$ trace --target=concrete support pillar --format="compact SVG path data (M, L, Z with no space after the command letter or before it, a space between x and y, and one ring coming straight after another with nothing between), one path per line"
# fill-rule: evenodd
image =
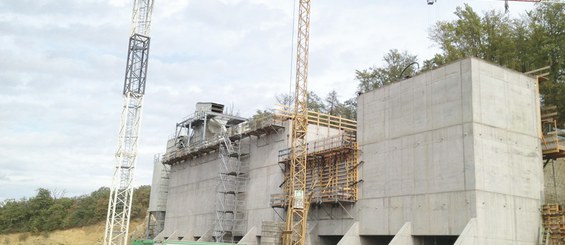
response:
M200 237L197 241L198 242L213 242L213 238L212 233L213 235L213 229L210 229Z
M165 229L166 230L164 230L158 234L157 235L153 240L157 242L161 242L167 239L164 238L167 237L167 238L175 234L172 233L174 232L169 231Z
M167 231L165 230L161 232L154 237L153 240L157 242L161 242L163 240L164 234Z
M320 243L320 239L318 235L318 223L316 222L310 222L308 223L308 227L309 229L307 231L305 244L308 245L319 245Z
M193 234L194 233L190 230L186 230L178 233L177 237L181 237L183 238L179 241L195 241Z
M400 229L394 237L389 244L390 245L414 245L414 239L412 236L412 226L411 222L406 222Z
M257 245L257 229L254 225L243 237L237 244L253 245Z
M356 222L352 224L352 225L342 238L338 243L338 245L356 245L361 244L361 239L359 235L359 224L360 223Z
M466 226L454 244L455 245L478 245L479 239L478 241L477 232L477 222L476 218L472 218L467 224Z

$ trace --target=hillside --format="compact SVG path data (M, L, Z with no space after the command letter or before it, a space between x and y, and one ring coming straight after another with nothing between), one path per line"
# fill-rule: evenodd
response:
M36 197L24 198L17 200L11 199L0 202L0 245L5 244L101 244L103 237L110 190L106 187L102 187L88 195L84 195L76 197L63 197L43 188L38 189ZM141 186L134 189L131 216L133 220L130 226L130 234L137 238L142 237L144 233L143 221L146 215L149 200L150 186Z
M10 199L0 202L0 234L6 234L28 232L35 234L39 234L46 232L76 228L98 224L106 219L107 215L108 201L110 190L106 187L102 187L88 195L84 195L77 197L61 197L52 193L49 190L41 188L37 190L37 195L28 199L24 198L17 200ZM131 214L132 219L142 219L146 216L149 200L150 186L140 186L134 190Z
M49 232L44 232L34 235L28 232L5 234L0 234L0 244L3 245L77 245L84 245L101 244L103 239L105 222L99 222L98 224L85 226L78 228L74 228ZM130 235L136 238L143 237L145 225L144 220L140 219L132 221L130 225Z

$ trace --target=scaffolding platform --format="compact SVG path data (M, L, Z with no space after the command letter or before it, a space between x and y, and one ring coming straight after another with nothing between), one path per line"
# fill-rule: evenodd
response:
M333 136L309 142L307 149L307 161L306 186L311 194L310 203L314 205L328 203L353 203L357 201L358 197L358 165L359 167L358 156L359 152L357 143L356 132L356 121L317 112L309 112L309 124L340 130L338 134ZM290 193L287 189L287 181L289 178L289 171L291 155L291 148L287 148L279 151L278 162L285 175L285 180L281 185L283 188L283 193ZM270 203L272 208L286 208L288 204L288 196L285 194L273 194ZM278 114L290 119L290 114L282 113Z
M542 136L542 140L541 142L542 146L543 158L547 160L548 159L556 159L565 157L565 129L558 128L557 120L558 118L557 106L547 106L541 109Z
M196 124L202 125L204 121L205 115L191 117L177 124L177 132L175 137L169 140L175 140L176 149L170 150L163 156L163 164L172 165L209 154L218 152L220 145L224 140L221 136L205 138L207 139L194 142L186 142L183 148L179 142L183 142L188 141L179 134L179 127L189 128ZM227 133L230 140L235 142L247 137L254 136L258 137L262 135L276 133L285 128L283 120L273 115L266 116L258 119L254 119L247 121L241 118L226 118L228 115L207 112L208 116L214 117L218 117L223 120L227 119Z
M333 129L337 129L346 132L356 133L357 129L357 122L354 120L348 119L341 117L314 111L308 111L308 125L314 125ZM281 120L288 120L293 118L292 113L288 106L280 105L280 108L277 107L275 117Z

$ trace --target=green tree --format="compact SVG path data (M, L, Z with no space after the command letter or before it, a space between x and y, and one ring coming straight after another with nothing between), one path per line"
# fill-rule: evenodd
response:
M358 87L358 93L364 93L370 91L396 81L403 79L403 78L412 76L418 71L411 64L417 61L417 56L409 54L407 51L400 53L397 49L393 49L384 55L383 59L385 63L383 67L373 67L362 70L356 70L356 78L359 82Z
M69 213L66 218L64 222L64 227L81 227L87 225L94 224L98 222L103 221L106 217L108 200L110 193L110 189L106 187L102 187L97 190L93 192L89 195L84 195L77 198L74 198L75 200L71 207L69 209Z
M107 215L108 205L110 192L110 188L106 187L102 187L97 190L91 193L90 197L91 196L94 208L94 212L93 221L96 222L103 220L105 220Z
M315 111L322 112L325 110L323 101L322 100L315 92L311 91L310 91L308 95L308 109L312 111ZM294 97L286 93L282 93L278 95L277 94L276 99L279 104L289 106L290 110L292 110L292 104L294 101Z
M49 215L46 220L45 227L45 231L50 231L64 228L64 221L67 217L68 211L74 202L74 200L70 198L61 198L54 200L54 202L48 210Z
M326 113L331 114L329 115L334 115L336 116L341 114L340 111L340 110L342 107L342 105L338 98L337 92L334 90L333 90L327 94L325 101Z
M283 105L290 107L292 105L293 101L293 96L287 93L283 93L276 95L276 99L278 104Z
M529 46L527 39L523 39L525 33L518 31L521 26L521 22L517 20L512 20L502 12L493 10L484 13L482 17L473 10L469 5L465 4L464 7L458 7L454 13L458 18L453 21L440 21L433 27L430 33L430 39L436 43L443 52L430 60L424 62L424 67L427 69L463 58L471 56L476 57L496 63L505 66L514 68L520 66L520 59L516 59L517 49L517 45Z
M538 4L535 10L531 11L527 16L530 18L529 25L531 33L531 42L535 44L536 48L531 61L536 67L541 67L546 65L550 65L550 71L549 80L542 83L540 87L540 91L543 96L543 102L546 104L557 105L561 122L565 122L565 4Z
M453 21L438 22L430 32L430 38L441 48L441 53L428 60L424 61L424 69L431 69L439 65L469 56L477 57L513 69L524 72L550 65L549 81L542 82L540 89L543 98L542 102L547 105L557 105L561 121L565 121L565 8L565 4L539 3L535 9L523 17L516 19L511 19L501 12L493 11L485 12L481 18L470 6L458 7L455 12L457 19Z
M315 92L311 91L310 91L308 95L308 108L310 111L325 112L326 110L326 106L322 100Z
M269 116L271 116L273 113L267 110L256 110L255 114L252 117L252 119L259 119Z
M6 200L0 203L0 233L23 232L31 232L38 233L55 230L89 225L104 221L106 217L110 189L106 187L102 187L88 195L85 195L77 197L69 198L64 197L54 198L52 192L43 188L38 189L35 197L28 199L24 198L18 201L14 200ZM144 218L147 211L149 200L150 190L150 186L140 186L134 190L132 206L132 218Z
M352 98L345 101L344 100L342 112L342 117L349 118L347 119L357 120L357 100L356 98Z
M131 218L144 218L147 212L148 207L149 203L150 193L150 189L151 189L149 185L144 185L134 189L133 197L131 214Z
M452 21L441 21L435 24L430 33L430 39L440 46L440 48L443 52L441 61L450 62L468 56L475 56L480 58L483 50L483 30L480 16L468 5L466 3L464 7L458 7L454 13L459 19Z
M546 3L544 4L538 4L536 8L528 14L530 21L531 37L532 41L535 45L538 54L535 63L542 63L551 65L551 72L550 76L552 81L563 83L565 82L565 4L554 4Z
M0 209L0 232L5 233L27 231L30 215L27 199L24 198L18 201L12 199L4 201L2 206Z
M29 231L36 232L44 231L49 229L47 222L51 214L49 211L54 202L54 201L49 190L42 188L38 188L36 196L28 201L30 216L29 227Z

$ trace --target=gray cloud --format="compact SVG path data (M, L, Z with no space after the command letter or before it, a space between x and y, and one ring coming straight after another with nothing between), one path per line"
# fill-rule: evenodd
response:
M37 187L64 190L68 196L86 194L102 186L110 186L121 105L121 95L130 23L131 0L21 0L0 2L0 108L0 200L33 196ZM153 155L164 151L167 138L173 133L176 122L192 112L196 101L215 101L236 107L243 116L251 116L256 110L273 107L275 95L288 91L291 74L292 1L282 0L172 0L155 2L147 91L135 184L150 184ZM391 48L406 49L424 59L436 52L427 39L427 28L436 21L451 18L453 10L463 1L442 1L432 8L413 1L317 1L313 2L309 88L322 96L335 88L343 100L352 97L355 91L354 70L380 64L382 55ZM501 3L474 2L470 5L479 9L502 8ZM512 5L511 9L515 14L531 5Z

